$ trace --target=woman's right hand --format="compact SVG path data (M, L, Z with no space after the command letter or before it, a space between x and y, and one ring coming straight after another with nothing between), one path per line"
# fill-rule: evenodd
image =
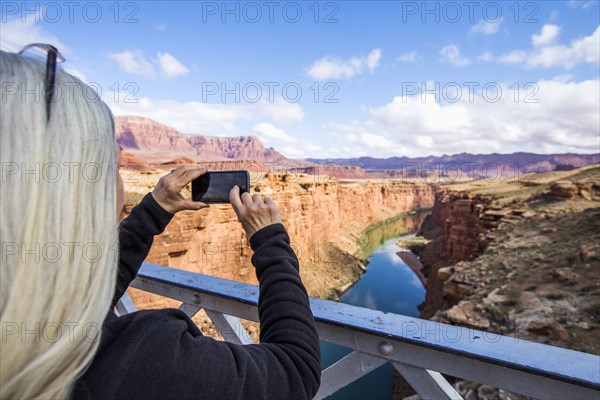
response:
M168 212L172 214L185 210L197 210L209 207L209 205L204 203L187 199L181 194L181 190L192 181L207 172L207 169L191 165L179 167L173 170L168 174L160 178L156 186L152 192L152 196L160 206Z
M243 193L240 198L238 186L234 186L231 190L229 195L230 201L237 216L243 227L249 240L254 234L263 228L273 224L282 223L277 205L268 197L263 201L260 194L255 194L252 196L247 192Z

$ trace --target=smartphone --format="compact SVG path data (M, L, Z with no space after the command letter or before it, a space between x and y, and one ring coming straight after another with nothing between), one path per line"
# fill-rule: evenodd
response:
M210 171L197 178L192 181L192 200L207 203L229 203L229 193L232 188L237 185L240 189L240 195L245 192L249 192L250 188L250 176L248 170L237 170L235 171Z

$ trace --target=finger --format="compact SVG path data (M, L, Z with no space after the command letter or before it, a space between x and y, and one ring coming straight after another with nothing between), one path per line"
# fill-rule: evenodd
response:
M253 203L252 197L248 192L244 192L241 196L242 201L245 206L247 206Z
M207 172L207 168L198 167L194 167L197 169L193 169L189 170L179 177L177 180L178 185L183 186L181 187L185 186L195 179L204 174Z
M261 195L259 193L255 193L252 197L254 203L263 203Z
M173 170L172 171L173 176L177 178L181 177L183 175L187 172L189 171L200 167L192 165L184 165L186 166L181 166Z
M274 201L269 197L266 197L264 201L267 204L272 205L276 205Z
M202 202L200 202L189 200L184 200L181 202L182 210L198 210L206 208L210 207L209 206L209 205Z
M230 204L231 202L232 206L236 212L237 214L243 207L243 205L239 195L239 188L236 184L230 191L229 196Z

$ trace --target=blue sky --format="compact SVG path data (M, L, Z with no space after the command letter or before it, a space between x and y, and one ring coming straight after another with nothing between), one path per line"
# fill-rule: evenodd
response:
M600 117L599 53L600 49L600 11L598 1L435 2L391 1L223 2L179 1L113 2L2 2L1 49L15 51L28 42L54 43L67 57L63 67L97 88L116 115L142 115L186 132L218 136L255 135L290 157L410 156L464 152L481 153L524 151L593 153L599 151ZM419 93L427 87L430 94Z

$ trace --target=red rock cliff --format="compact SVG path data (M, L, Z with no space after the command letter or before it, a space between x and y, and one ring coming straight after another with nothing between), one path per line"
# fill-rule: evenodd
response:
M487 229L496 224L494 216L488 215L482 218L482 212L492 201L491 196L472 195L468 193L439 189L436 194L432 212L426 225L432 227L428 232L421 232L427 237L433 239L430 243L426 245L421 255L421 259L425 267L425 271L428 276L426 299L421 310L421 316L425 318L432 316L435 311L445 307L442 287L443 283L438 276L438 270L462 261L471 260L482 254L489 242L485 239L485 233ZM493 210L486 212L493 214Z
M358 240L363 229L369 225L409 210L432 207L434 197L433 185L405 183L398 181L363 181L343 182L336 180L319 183L317 177L269 174L254 186L254 190L275 200L279 207L282 218L305 273L311 274L311 268L328 263L336 264L351 262L358 249ZM163 234L156 238L147 261L159 264L244 282L257 284L254 271L250 261L251 251L247 244L247 239L230 205L212 205L209 209L193 212L182 212L176 215ZM316 281L327 282L329 276L319 276L316 271L312 276ZM126 211L130 211L134 204L127 204Z
M185 135L172 128L149 119L141 117L127 116L115 118L115 125L117 141L125 150L139 154L146 160L155 162L166 161L182 157L190 157L198 161L221 160L233 159L277 162L287 159L273 148L265 148L258 138L254 136L220 137L193 135Z

